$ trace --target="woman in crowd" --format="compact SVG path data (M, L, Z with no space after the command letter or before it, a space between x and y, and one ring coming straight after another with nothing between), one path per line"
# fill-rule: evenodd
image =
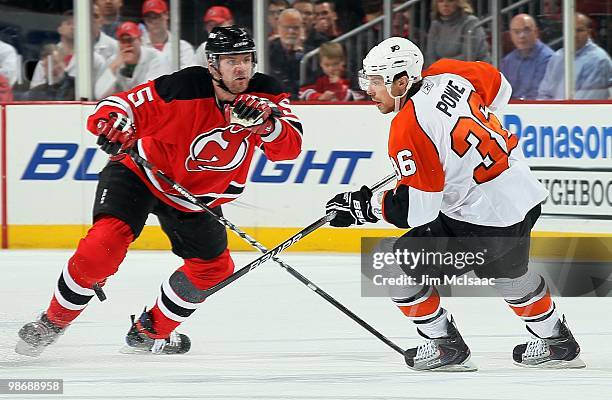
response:
M432 0L431 8L432 12L432 22L427 37L425 64L429 65L441 58L450 58L460 60L467 60L469 44L467 38L468 31L480 20L473 15L473 10L468 0ZM486 40L486 35L482 27L478 27L472 31L471 42L471 60L490 61L489 45Z

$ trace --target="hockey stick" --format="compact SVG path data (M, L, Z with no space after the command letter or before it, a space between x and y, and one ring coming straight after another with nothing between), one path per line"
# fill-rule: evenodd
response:
M190 202L210 214L219 222L227 227L264 254L240 269L219 283L208 289L201 290L200 292L204 298L208 297L270 259L271 258L289 273L365 329L403 356L405 351L327 293L276 256L282 251L296 243L301 239L327 223L334 218L336 212L331 212L300 231L270 250L266 249L263 245L225 218L216 214L205 204L183 187L130 148L127 153L136 163L148 169L160 179L170 185ZM378 190L394 179L395 175L391 174L370 187L373 192Z

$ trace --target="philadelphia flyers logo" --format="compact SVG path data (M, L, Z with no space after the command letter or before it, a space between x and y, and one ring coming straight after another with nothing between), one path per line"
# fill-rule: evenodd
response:
M391 51L394 52L398 50L400 50L400 46L398 45L395 45L391 46Z
M193 171L216 170L227 171L235 169L243 162L247 155L249 143L248 142L249 131L235 125L231 125L220 128L216 128L208 132L198 135L190 145L190 153L186 160L185 164L187 171Z

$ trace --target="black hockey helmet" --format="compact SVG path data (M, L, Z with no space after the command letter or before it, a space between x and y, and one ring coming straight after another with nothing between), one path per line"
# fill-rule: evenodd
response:
M234 26L224 27L219 26L212 29L206 42L205 51L207 59L215 65L217 65L219 55L253 53L253 64L256 64L256 48L254 40L246 29L235 25Z

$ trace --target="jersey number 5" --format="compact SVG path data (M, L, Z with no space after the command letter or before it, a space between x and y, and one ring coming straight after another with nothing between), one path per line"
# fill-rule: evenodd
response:
M469 149L475 146L483 160L473 171L474 180L479 184L487 182L493 179L510 167L508 159L510 152L518 145L518 139L516 135L511 135L503 127L495 115L491 113L485 114L484 105L480 97L473 91L468 100L473 117L461 117L451 132L452 150L461 157L465 156ZM477 144L467 139L474 137L478 142Z
M146 101L151 102L153 101L153 96L151 92L151 88L147 86L147 87L144 88L139 90L134 93L131 93L127 95L128 99L134 104L134 107L138 107L141 105L145 102L145 98L146 96Z

